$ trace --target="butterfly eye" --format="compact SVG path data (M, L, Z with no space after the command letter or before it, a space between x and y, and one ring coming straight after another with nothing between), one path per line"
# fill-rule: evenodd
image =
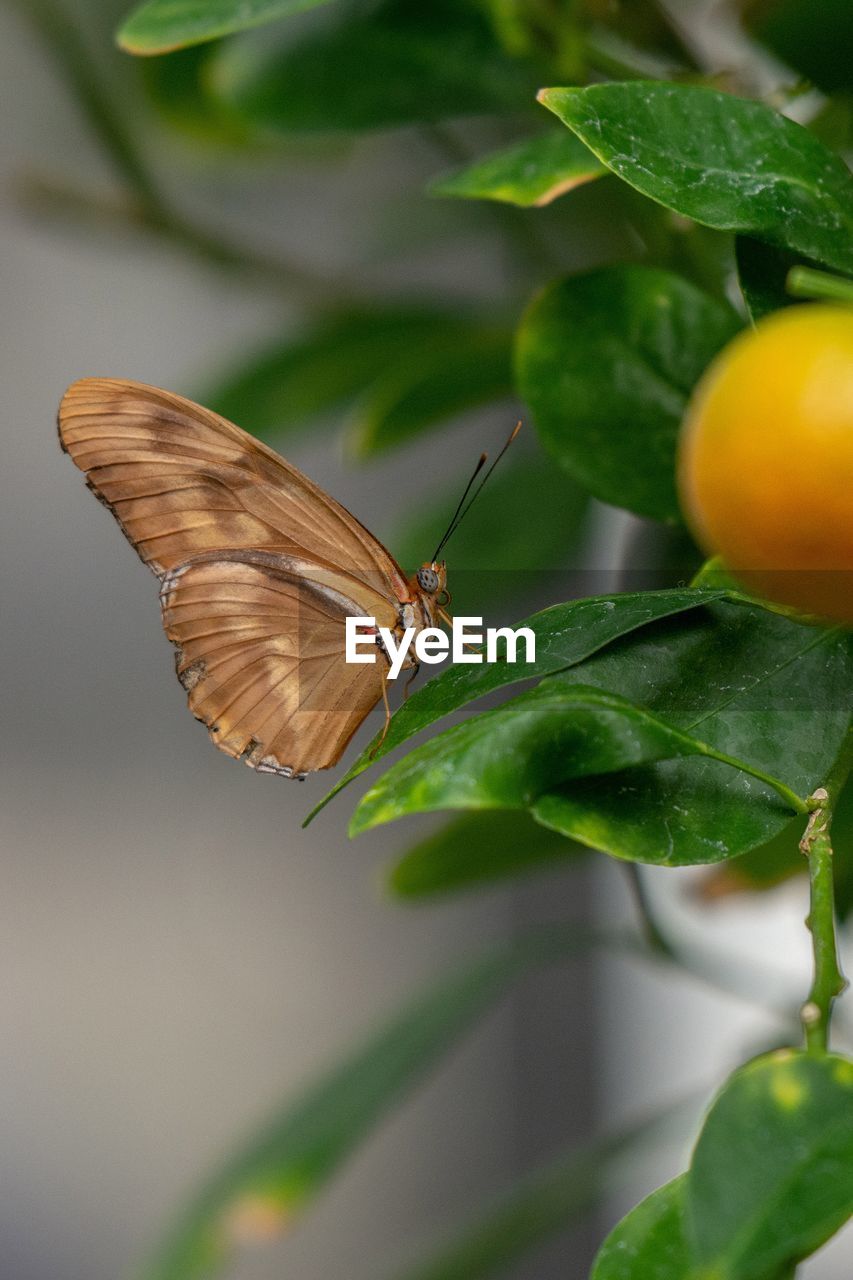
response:
M423 591L429 594L434 594L438 591L440 584L439 577L434 569L424 566L417 571L417 578L418 584Z

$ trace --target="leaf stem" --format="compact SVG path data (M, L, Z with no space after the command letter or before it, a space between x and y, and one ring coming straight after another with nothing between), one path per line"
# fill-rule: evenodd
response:
M853 281L834 274L803 266L794 266L789 272L786 279L786 288L788 293L797 298L840 301L853 305Z
M811 811L805 832L800 843L800 849L809 862L810 908L806 923L812 935L814 962L814 976L809 996L800 1011L808 1052L822 1053L827 1051L833 1001L843 992L847 983L841 971L838 954L835 921L833 855L830 833L834 807L839 794L853 767L853 728L851 728L839 759L825 786L817 789L809 799Z
M674 948L661 929L649 897L641 868L635 863L624 863L624 868L646 942L651 951L661 956L678 962L679 958Z

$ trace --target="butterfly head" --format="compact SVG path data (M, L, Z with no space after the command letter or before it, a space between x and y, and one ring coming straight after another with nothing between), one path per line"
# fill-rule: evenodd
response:
M430 596L436 596L440 593L446 593L446 561L434 561L426 562L418 569L416 576L417 585L422 592Z

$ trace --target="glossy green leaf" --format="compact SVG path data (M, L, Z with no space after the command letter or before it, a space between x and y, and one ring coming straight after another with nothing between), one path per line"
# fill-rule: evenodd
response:
M544 964L568 959L589 947L597 938L566 925L534 932L479 959L433 985L385 1023L365 1043L346 1056L268 1123L213 1179L179 1219L163 1247L140 1273L141 1280L201 1280L219 1272L236 1246L286 1231L293 1219L321 1189L342 1162L404 1094L421 1079L475 1021L486 1013L516 979Z
M848 0L753 0L745 5L749 30L782 61L827 93L846 92L853 90L853 7Z
M708 363L740 326L736 314L673 273L642 266L615 266L551 284L528 308L517 333L516 364L519 392L530 407L543 444L574 478L603 501L672 523L680 518L674 480L676 437L688 398Z
M737 236L736 241L736 259L739 284L753 324L779 308L797 304L797 300L786 291L786 281L788 273L793 266L804 261L802 257L746 236Z
M573 679L619 692L688 732L783 779L799 796L807 796L822 782L837 757L847 731L853 699L853 666L848 635L807 626L745 603L717 601L703 610L654 626L616 643L573 669ZM620 858L670 865L719 862L767 842L790 822L790 813L758 782L704 759L666 761L621 774L568 784L535 802L533 816L556 830Z
M442 350L479 332L480 318L421 308L370 308L334 313L318 321L313 328L242 361L203 396L203 402L260 437L267 438L308 424L313 418L355 401L397 366L436 348Z
M547 205L560 196L609 171L577 137L565 131L555 133L547 133L494 153L455 173L438 179L431 184L429 190L433 195L478 199L488 199L526 207Z
M481 887L519 875L573 862L588 852L583 847L537 824L523 811L486 811L462 814L411 848L386 874L386 884L394 897L412 900L474 887Z
M684 1232L684 1205L687 1175L682 1175L658 1189L643 1200L621 1220L604 1241L595 1258L590 1280L687 1280L691 1273L691 1264Z
M728 1280L760 1280L812 1253L853 1215L853 1062L834 1055L820 1056L786 1049L750 1062L729 1080L712 1105L694 1151L685 1196L685 1231L698 1276L724 1276Z
M659 619L697 608L726 594L720 590L700 591L689 588L664 591L632 593L572 601L540 611L517 625L530 627L536 635L536 663L533 669L503 663L449 666L416 692L396 712L381 743L379 733L342 778L306 819L306 824L346 785L393 749L446 715L493 691L533 676L543 676L567 670L618 638Z
M547 587L547 570L565 569L572 561L588 509L588 495L546 457L508 457L496 471L483 498L476 502L446 548L452 565L453 610L463 616L490 616L500 601L502 611L510 599L528 595L542 583ZM432 501L425 511L418 510L405 528L389 542L400 565L413 570L432 554L457 504L466 476L462 476L440 502Z
M653 761L694 755L724 757L701 739L682 733L638 706L613 693L578 684L566 675L547 679L493 711L483 713L437 735L408 754L384 774L361 799L350 824L351 836L411 813L460 808L535 809L536 800L570 780L620 772ZM729 758L724 763L748 773L756 772L747 761Z
M348 17L341 25L282 48L223 50L216 81L219 91L258 124L274 130L361 130L440 120L448 117L522 109L535 95L535 77L519 62L506 56L496 43L484 16L473 6L438 0L425 5L418 0L391 0L378 8Z
M359 406L350 436L350 443L354 453L363 458L383 452L407 442L434 424L460 415L482 404L509 397L512 393L512 333L506 326L481 323L463 329L461 325L451 326L388 368L374 384Z
M650 198L680 214L717 229L744 233L842 270L853 272L853 180L843 161L804 128L765 105L703 87L650 81L600 84L581 89L558 88L542 90L539 98L617 175Z
M148 0L135 9L118 31L117 40L120 46L128 52L140 55L160 54L265 24L317 6L328 0Z
M629 1164L630 1155L656 1137L665 1116L659 1116L568 1158L564 1157L532 1173L424 1261L397 1274L396 1280L484 1280L492 1276L504 1276L513 1262L525 1256L590 1211L605 1192L619 1182Z

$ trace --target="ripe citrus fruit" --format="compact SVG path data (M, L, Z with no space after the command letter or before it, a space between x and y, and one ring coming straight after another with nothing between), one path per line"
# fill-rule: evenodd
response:
M729 344L713 362L696 389L685 418L679 446L678 483L683 511L698 541L707 553L721 556L727 567L753 592L798 610L853 625L853 308L822 304L796 306L773 314Z

